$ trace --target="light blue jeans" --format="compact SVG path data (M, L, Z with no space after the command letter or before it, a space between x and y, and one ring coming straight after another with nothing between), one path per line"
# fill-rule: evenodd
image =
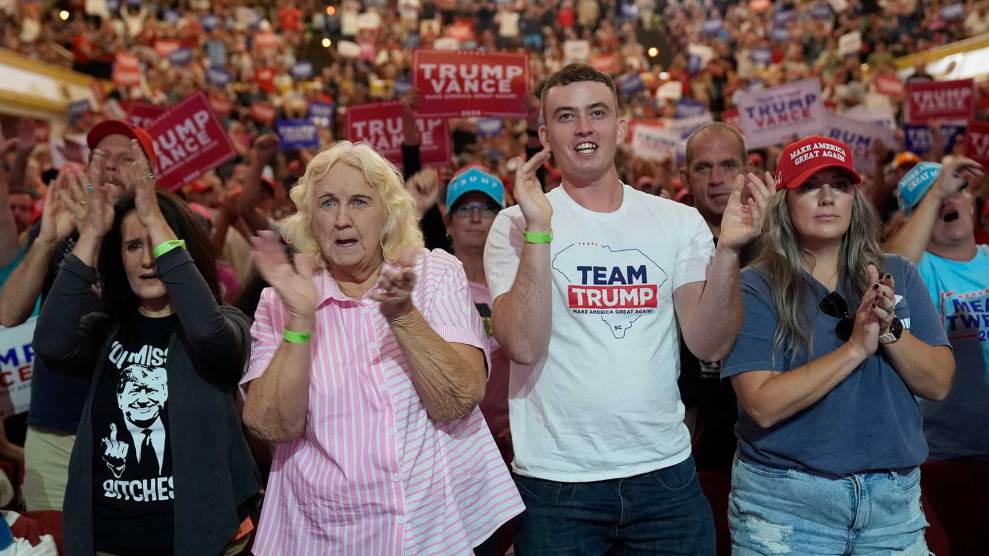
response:
M736 457L733 467L732 487L729 499L729 518L734 556L793 554L798 555L870 555L929 556L924 533L928 524L920 505L920 469L856 474L839 479L831 479L794 470L781 469L744 461Z

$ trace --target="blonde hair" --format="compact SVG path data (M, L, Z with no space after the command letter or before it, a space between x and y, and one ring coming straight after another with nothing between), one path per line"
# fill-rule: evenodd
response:
M813 357L813 316L805 313L805 299L813 290L805 275L801 260L808 254L801 249L792 222L787 201L787 188L777 192L770 201L763 229L760 254L752 264L765 272L779 323L773 338L773 361L780 354L789 356L792 362L801 346L809 359ZM839 283L850 297L847 301L849 315L852 319L862 296L870 285L866 278L866 267L872 263L881 274L884 268L884 256L878 240L880 227L880 221L875 211L858 187L854 187L850 226L841 239L838 272Z
M401 173L395 166L366 143L352 143L348 141L339 141L316 155L309 163L303 176L291 191L290 197L298 211L281 222L281 232L286 241L301 253L313 255L319 263L325 266L326 262L319 245L312 231L312 221L315 208L315 184L324 178L335 164L345 164L361 172L367 184L378 192L385 206L386 220L380 241L385 260L395 260L403 250L409 247L423 248L424 243L414 199L405 188Z

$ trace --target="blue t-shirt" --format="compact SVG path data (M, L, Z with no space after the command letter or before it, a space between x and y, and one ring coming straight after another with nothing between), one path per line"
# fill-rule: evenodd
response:
M924 420L924 431L929 444L932 459L944 459L964 457L989 457L989 337L989 245L980 245L975 258L964 262L947 259L926 252L922 257L918 269L933 301L956 358L956 371L951 390L945 400L938 402L922 400L920 405Z
M779 468L793 468L834 477L875 470L900 469L917 466L925 460L928 451L922 430L921 415L913 395L880 348L824 397L806 409L766 430L751 420L741 407L737 431L741 459ZM799 346L795 357L780 352L774 359L772 342L778 323L769 285L762 269L750 267L742 271L742 294L744 309L744 327L722 369L722 378L756 370L790 371L833 351L843 343L834 333L838 320L819 311L819 303L830 291L805 272L810 293L806 296L804 311L811 319L806 331L812 334L812 358ZM915 267L903 258L887 255L884 270L893 275L898 299L896 315L913 336L931 345L947 345L947 340ZM860 302L839 287L839 292L847 301L851 316Z

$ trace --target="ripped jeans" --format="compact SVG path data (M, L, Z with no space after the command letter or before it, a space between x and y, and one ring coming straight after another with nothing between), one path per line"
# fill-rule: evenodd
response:
M920 470L879 472L857 474L838 479L831 479L794 470L781 469L741 460L736 455L733 470L729 509L733 556L793 554L798 555L882 555L929 556L924 534L927 522L920 505Z

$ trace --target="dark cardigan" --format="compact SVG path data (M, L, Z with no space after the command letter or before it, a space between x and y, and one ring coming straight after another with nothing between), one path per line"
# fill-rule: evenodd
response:
M174 550L176 554L214 556L219 554L243 521L237 510L257 495L260 489L259 473L245 439L233 397L250 352L249 320L238 310L217 304L186 250L174 249L157 259L158 276L164 282L180 322L171 337L166 368L169 389L168 414L174 477ZM118 325L106 313L81 314L84 296L97 281L96 271L71 254L65 261L39 317L34 340L36 355L57 372L90 379L90 390L81 418L69 467L69 478L63 506L64 548L67 555L92 555L94 551L93 526L93 458L92 403L108 348L116 334Z

